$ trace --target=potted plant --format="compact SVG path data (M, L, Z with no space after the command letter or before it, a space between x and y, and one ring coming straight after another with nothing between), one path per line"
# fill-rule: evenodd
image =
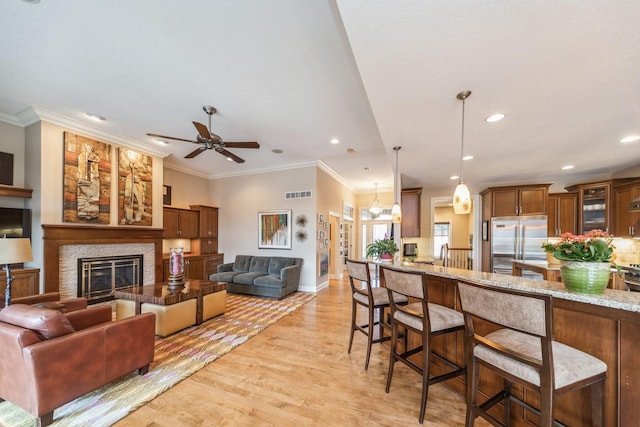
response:
M613 240L613 236L601 230L593 230L583 235L575 235L571 233L563 233L559 241L546 243L541 246L545 252L550 253L561 263L561 276L564 284L568 290L576 292L594 294L602 293L609 282L612 262L615 258Z
M386 233L383 239L377 239L373 242L367 246L367 251L366 253L367 257L376 257L382 259L392 259L394 254L399 250L397 245L394 240L389 238Z

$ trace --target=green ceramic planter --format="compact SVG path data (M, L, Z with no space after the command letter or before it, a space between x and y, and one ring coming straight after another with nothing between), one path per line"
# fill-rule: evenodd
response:
M563 283L570 292L589 294L599 294L603 293L609 282L611 271L611 265L607 262L578 262L562 261L560 270Z

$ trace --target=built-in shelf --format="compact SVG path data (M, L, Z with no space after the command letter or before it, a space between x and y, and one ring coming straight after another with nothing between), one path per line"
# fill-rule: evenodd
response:
M31 189L26 189L9 186L4 185L0 185L0 196L16 197L27 198L31 198L33 190Z

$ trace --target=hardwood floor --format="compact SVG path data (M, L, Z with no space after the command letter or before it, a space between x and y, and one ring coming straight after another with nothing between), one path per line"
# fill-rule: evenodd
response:
M374 344L368 371L363 370L366 351L366 337L356 331L351 355L347 353L351 307L350 287L347 280L331 280L329 288L319 293L315 299L134 412L119 422L115 426L299 426L303 425L326 426L381 426L418 425L421 379L417 374L401 364L396 364L390 394L384 392L388 362L388 346ZM430 387L424 426L464 426L465 402L442 383Z

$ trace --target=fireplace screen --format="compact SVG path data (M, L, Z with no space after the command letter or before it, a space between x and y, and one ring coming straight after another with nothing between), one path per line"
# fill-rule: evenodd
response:
M78 259L78 296L86 297L90 303L112 299L116 289L141 285L143 280L143 255L127 255L125 256L82 258Z

